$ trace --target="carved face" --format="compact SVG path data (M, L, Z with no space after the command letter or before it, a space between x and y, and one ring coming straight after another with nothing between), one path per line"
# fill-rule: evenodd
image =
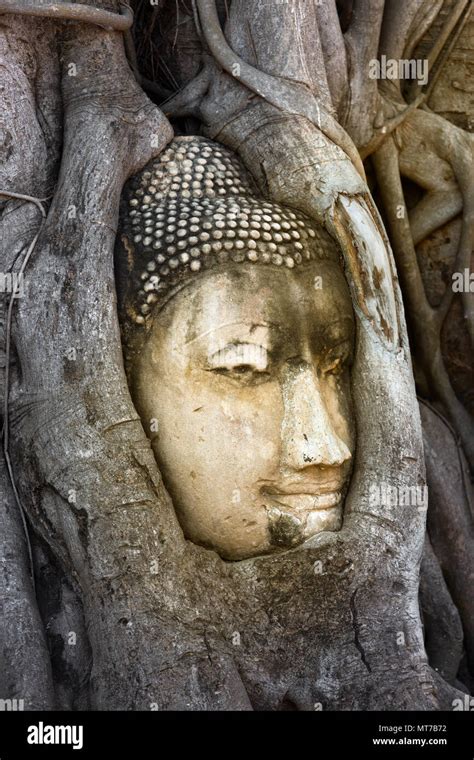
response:
M235 560L293 547L319 532L337 530L341 527L343 499L348 485L355 442L350 385L350 368L354 342L354 321L350 296L343 274L334 262L312 262L292 270L241 263L211 270L190 280L155 316L151 333L133 369L132 392L186 537L194 542L215 549L223 558Z

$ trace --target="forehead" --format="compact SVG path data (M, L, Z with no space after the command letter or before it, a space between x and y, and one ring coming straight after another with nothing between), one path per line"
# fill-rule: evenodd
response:
M292 270L267 266L243 263L212 270L191 280L169 303L177 305L186 302L188 308L191 304L193 309L203 312L208 312L218 308L253 313L264 313L269 310L277 313L292 304L303 301L315 306L344 305L351 309L350 295L345 278L339 265L330 261L318 261L299 266Z
M335 262L327 261L309 263L291 270L244 263L212 270L196 277L174 295L157 316L155 323L158 330L166 329L168 339L190 341L218 327L245 324L252 330L259 325L274 325L289 330L299 330L303 324L316 328L336 319L352 319L352 304L349 292L342 270Z

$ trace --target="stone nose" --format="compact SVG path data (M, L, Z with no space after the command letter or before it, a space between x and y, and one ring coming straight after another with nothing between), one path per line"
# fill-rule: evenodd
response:
M351 452L346 444L337 433L321 391L320 381L312 367L304 360L292 360L287 366L283 383L283 398L284 412L282 426L282 467L294 470L300 470L310 466L327 467L340 467L351 458Z

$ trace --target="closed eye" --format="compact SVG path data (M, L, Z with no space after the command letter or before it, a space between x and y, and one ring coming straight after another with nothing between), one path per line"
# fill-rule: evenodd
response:
M241 374L248 372L266 372L268 369L268 352L266 348L260 345L249 343L237 343L228 345L211 355L208 359L208 366L210 370L235 372Z

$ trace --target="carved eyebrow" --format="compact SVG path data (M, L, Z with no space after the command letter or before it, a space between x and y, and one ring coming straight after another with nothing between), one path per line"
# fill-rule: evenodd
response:
M241 320L234 321L218 325L210 328L206 331L184 342L184 345L187 346L209 335L217 332L226 327L241 326L249 327L249 336L250 338L257 328L275 329L282 333L282 327L276 323L270 322L261 323L249 322L245 322ZM228 342L232 342L229 338Z

